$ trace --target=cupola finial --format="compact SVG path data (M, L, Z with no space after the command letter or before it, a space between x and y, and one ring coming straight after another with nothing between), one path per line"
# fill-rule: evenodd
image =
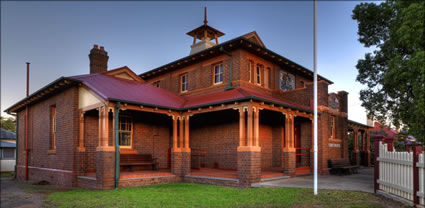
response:
M207 24L208 23L207 18L207 7L205 7L204 10L204 24Z

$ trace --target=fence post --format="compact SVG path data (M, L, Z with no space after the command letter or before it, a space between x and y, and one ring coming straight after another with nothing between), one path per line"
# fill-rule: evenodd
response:
M418 205L419 203L419 196L418 198L417 193L419 190L419 169L417 168L417 164L419 157L420 152L421 154L421 148L418 144L417 146L413 146L413 201L415 205Z
M388 137L385 138L384 143L387 144L387 151L392 152L394 151L394 142L395 138L393 137L388 136Z
M376 193L379 188L378 180L379 178L379 162L377 159L379 156L380 142L383 141L384 136L382 135L375 135L372 137L374 142L373 141L374 149L374 193Z

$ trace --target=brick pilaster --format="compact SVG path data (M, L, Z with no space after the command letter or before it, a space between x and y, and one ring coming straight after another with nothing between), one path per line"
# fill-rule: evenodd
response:
M261 179L261 149L260 147L248 146L239 146L238 149L238 154L237 167L239 183L241 187L248 187L253 183L259 182Z
M283 169L284 173L292 177L294 177L296 174L296 156L295 151L293 151L285 150L282 155L284 157L282 158L283 164Z
M115 171L115 154L114 147L98 147L98 149L96 152L96 176L97 188L100 189L110 189L114 188L114 184L115 182L114 177Z
M174 175L178 176L182 176L189 175L190 173L191 163L190 158L191 160L191 153L190 149L178 148L176 149L172 149L171 162L171 171Z

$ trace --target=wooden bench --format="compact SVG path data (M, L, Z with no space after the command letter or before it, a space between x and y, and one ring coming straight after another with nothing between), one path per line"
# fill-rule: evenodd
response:
M355 165L351 165L348 158L341 158L339 159L330 159L329 161L329 165L331 169L331 171L330 169L331 174L337 174L339 175L347 173L349 174L354 173L358 173L358 170L359 166Z
M130 167L130 171L133 171L132 167L135 166L152 166L152 170L156 170L157 168L156 166L158 165L157 158L152 158L152 155L148 154L123 154L121 155L120 156L120 166L125 167Z

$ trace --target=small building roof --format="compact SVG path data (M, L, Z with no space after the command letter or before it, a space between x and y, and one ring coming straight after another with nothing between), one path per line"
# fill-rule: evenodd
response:
M348 119L348 125L351 126L356 126L362 128L368 129L372 129L374 127L372 126L371 126L364 124Z
M16 140L16 133L6 130L2 128L0 128L0 139L7 139Z
M100 73L92 74L69 77L71 79L79 81L104 99L107 99L115 101L124 101L143 104L149 107L149 105L159 107L173 109L178 109L185 102L184 98L166 90L159 88L150 84L119 78L113 76Z
M0 148L16 148L16 143L14 142L4 141L0 141Z

